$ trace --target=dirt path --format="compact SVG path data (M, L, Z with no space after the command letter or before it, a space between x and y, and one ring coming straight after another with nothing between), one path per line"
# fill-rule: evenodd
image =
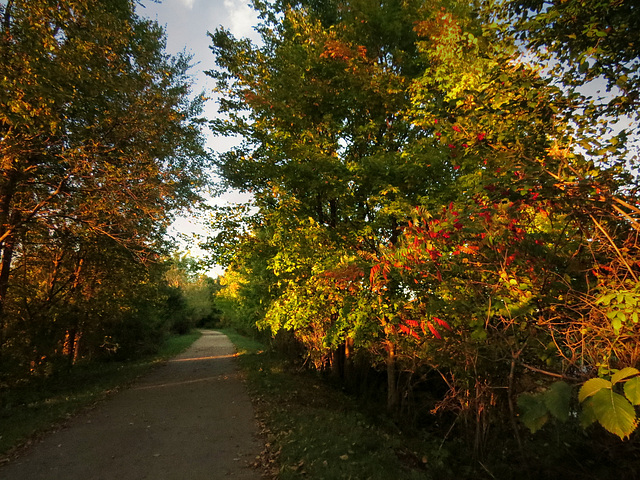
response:
M61 430L50 435L17 460L0 469L0 480L137 480L141 479L170 480L260 479L260 472L249 467L261 450L252 406L234 364L232 343L222 333L204 330L202 337L185 352L145 377L133 387L114 395L96 409L75 418Z

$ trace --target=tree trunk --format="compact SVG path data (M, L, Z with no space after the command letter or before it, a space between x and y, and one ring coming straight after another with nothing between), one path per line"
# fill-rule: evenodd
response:
M14 243L13 236L11 236L5 240L1 248L0 273L0 356L1 358L5 339L5 330L6 326L5 311L6 298L9 284L9 276L14 249Z
M343 378L344 368L344 356L345 350L344 345L340 345L335 349L331 353L331 373L334 378Z
M324 223L324 212L323 201L320 195L318 195L316 199L316 209L317 221L320 225Z
M387 410L391 413L396 413L399 402L399 395L397 381L397 373L396 350L395 346L391 341L387 341L387 357L386 361L387 369Z
M10 270L14 251L15 237L15 231L6 237L0 242L0 346L0 356L4 345L5 317L5 307L7 291L8 291ZM10 210L16 189L18 173L14 170L10 170L7 174L7 179L0 192L0 235L4 236L19 219L17 215L12 215ZM17 218L11 219L12 216Z
M338 220L337 215L337 199L333 199L329 201L330 213L329 225L332 229L337 227Z
M345 339L344 350L344 377L345 381L350 388L354 382L354 373L353 356L354 342L353 338L349 337Z
M10 28L11 24L11 12L14 1L15 0L8 0L8 1L5 7L4 13L4 17L2 20L3 31L8 32Z

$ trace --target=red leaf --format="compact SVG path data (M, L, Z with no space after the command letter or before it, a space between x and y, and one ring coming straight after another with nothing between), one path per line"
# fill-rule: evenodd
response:
M433 317L433 318L439 326L443 327L450 331L451 331L451 328L447 322L437 317Z
M376 264L371 268L370 275L370 283L374 284L375 278L376 276L381 267L380 264Z
M399 327L400 331L408 335L410 335L417 339L419 339L419 335L417 333L406 326L404 325L400 325Z
M432 322L427 322L427 325L429 329L434 336L439 339L442 339L441 335L438 332L435 328L431 323Z

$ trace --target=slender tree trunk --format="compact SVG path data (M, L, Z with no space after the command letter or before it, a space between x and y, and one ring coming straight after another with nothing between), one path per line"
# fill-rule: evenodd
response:
M344 346L340 345L335 349L331 353L331 373L333 377L338 378L343 378L344 352Z
M2 25L5 32L9 30L11 22L11 12L14 1L15 0L8 0L8 1L5 7L4 13L4 17L2 20Z
M329 225L332 229L337 227L338 219L337 211L338 211L337 205L337 201L336 199L332 199L329 203L330 213Z
M73 306L73 325L67 332L67 337L64 341L69 343L65 345L67 351L65 352L68 356L68 365L70 369L75 364L78 354L77 348L79 340L82 335L80 318L81 318L82 313L77 306ZM71 288L71 294L73 295L77 292L80 285L80 275L83 267L84 259L80 258L73 274L73 282Z
M399 231L397 219L393 216L391 219L391 235L390 242L392 245L396 245L398 241L400 231Z
M397 381L398 376L397 373L396 348L394 344L390 341L387 341L387 357L386 361L387 369L387 408L390 413L394 413L397 409L399 402L399 395Z
M1 247L0 272L0 357L2 357L3 348L5 341L6 318L5 313L6 298L7 296L9 284L9 276L14 249L14 242L13 235L5 240L3 245Z
M15 237L15 232L7 236L4 240L0 242L0 253L1 257L0 262L0 351L4 342L4 332L5 322L4 315L6 296L8 288L9 276L14 249ZM19 219L16 215L11 214L11 206L15 194L17 182L17 172L12 169L7 174L7 178L5 183L0 190L0 235L4 236ZM13 222L9 219L12 215L16 217Z
M522 443L516 419L516 414L515 407L513 399L514 393L514 379L516 359L514 356L511 361L509 377L508 378L508 387L507 391L509 412L510 412L510 421L514 434L520 453L524 456Z
M323 201L320 195L318 195L316 201L317 201L316 206L317 221L320 225L324 223L324 214Z
M485 410L484 392L481 384L476 375L474 387L473 409L475 416L475 427L473 451L473 457L475 461L482 461L483 457L484 447L485 442L484 441L486 431L485 426L486 411Z
M349 337L345 339L344 362L344 378L346 383L351 387L354 382L353 379L354 374L353 355L354 342L353 338Z
M5 335L6 323L5 312L6 300L9 284L10 271L13 257L15 240L15 231L14 234L7 236L4 240L0 242L0 341L0 357L2 356L3 348L5 341ZM10 222L11 212L11 206L15 194L18 177L17 171L12 169L7 174L7 178L5 183L0 191L0 235L4 235L11 227L15 222ZM11 3L10 1L6 9L10 8ZM19 220L16 214L15 221Z
M70 370L73 365L74 361L75 354L76 336L77 334L75 329L70 329L65 332L65 338L64 342L63 353L66 357L67 365L67 369Z

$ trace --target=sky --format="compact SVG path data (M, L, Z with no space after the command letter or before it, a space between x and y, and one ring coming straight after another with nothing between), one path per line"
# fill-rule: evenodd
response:
M214 59L210 48L210 39L207 34L221 26L229 30L237 37L247 37L258 41L258 36L253 28L257 21L256 13L248 6L249 0L164 0L160 3L155 3L151 0L143 0L143 7L138 6L137 14L155 20L165 29L167 41L167 53L176 54L184 51L193 56L194 93L204 92L209 96L214 82L202 72L214 68ZM194 233L203 234L203 229L195 221L187 217L181 217L170 230L170 234L181 233L187 234ZM232 139L214 137L209 131L204 131L207 138L207 147L218 152L224 151L234 144ZM246 196L232 193L211 201L217 204L247 200ZM217 114L217 105L213 99L206 104L204 115L211 120ZM193 257L203 256L203 252L197 248L184 246ZM207 273L213 277L222 273L222 268L214 267Z

